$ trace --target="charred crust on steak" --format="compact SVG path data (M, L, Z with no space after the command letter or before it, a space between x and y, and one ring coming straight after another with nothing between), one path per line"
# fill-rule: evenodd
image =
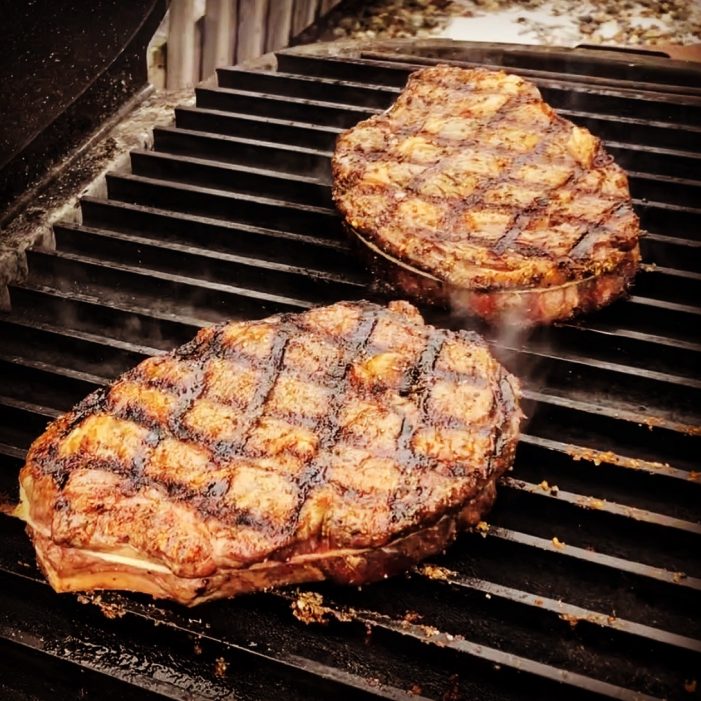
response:
M43 570L57 591L118 587L175 599L187 604L283 584L331 578L339 582L358 583L388 576L445 546L492 505L495 481L512 463L520 417L517 381L492 357L485 342L473 333L442 330L424 324L416 309L403 301L384 307L366 302L345 302L295 315L283 315L260 321L227 323L201 330L193 341L170 353L148 359L53 422L32 445L20 475L23 513Z
M332 163L334 200L350 232L361 242L372 270L385 286L420 301L458 306L493 321L549 322L603 306L626 291L638 267L640 228L632 206L626 174L605 150L600 139L556 114L542 99L536 87L524 79L498 71L439 66L416 71L391 109L364 121L339 136Z

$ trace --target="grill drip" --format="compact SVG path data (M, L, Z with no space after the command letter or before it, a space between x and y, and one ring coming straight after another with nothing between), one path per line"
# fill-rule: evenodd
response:
M0 319L0 490L16 498L16 476L27 446L52 418L145 357L184 343L204 324L229 318L255 318L368 295L367 277L351 254L330 200L329 158L337 132L390 105L412 68L441 59L467 65L504 65L538 83L545 99L570 120L593 130L628 173L642 226L650 232L642 243L645 263L630 299L578 322L534 331L528 339L495 339L497 354L525 380L525 408L529 418L512 475L504 480L488 529L464 535L448 553L417 573L359 590L321 586L328 625L304 626L291 615L294 590L219 602L194 611L136 596L101 594L104 612L71 596L56 596L43 582L20 522L0 520L0 690L5 698L74 697L78 688L102 698L306 698L315 697L448 698L690 698L701 654L699 482L700 316L701 72L670 62L521 49L508 51L452 43L449 48L405 54L375 52L339 57L289 50L279 54L277 73L231 68L219 70L219 88L197 88L197 106L176 109L176 127L154 129L155 150L132 152L132 174L109 174L107 199L83 198L81 222L55 225L57 249L29 251L29 279L11 289L12 312Z

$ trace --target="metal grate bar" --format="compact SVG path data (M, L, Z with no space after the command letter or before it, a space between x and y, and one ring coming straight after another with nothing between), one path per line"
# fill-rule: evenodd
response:
M557 79L533 79L547 102L556 108L564 107L571 110L617 114L655 121L672 122L695 127L699 124L698 114L701 109L701 97L683 95L671 95L646 88L642 97L638 86L617 87L595 87L591 84L583 85L578 82L569 82L561 77ZM395 88L403 86L409 72L428 65L444 64L471 67L476 65L469 61L449 59L441 60L396 54L385 54L380 61L369 54L361 58L344 61L327 57L278 54L278 66L283 72L298 70L301 61L307 61L302 71L306 76L315 75L326 78L335 69L342 71L353 71L356 81L365 67L365 76L369 73L374 77L372 82L380 80L376 77L380 67L390 72L385 74L389 79L391 70L395 72L391 79ZM519 74L519 70L514 68L513 73ZM333 78L344 79L339 74Z
M235 113L243 111L254 116L265 116L272 112L278 120L303 121L309 110L313 111L317 119L322 126L349 128L359 121L372 115L377 111L361 107L343 106L321 100L303 98L295 99L285 96L263 94L251 92L218 88L196 88L196 106L202 108L229 111Z
M240 159L230 163L184 155L175 155L166 150L166 152L148 151L134 151L131 155L132 173L151 178L197 185L246 194L254 194L264 192L288 201L314 205L321 202L326 203L328 199L328 188L316 179L297 174L286 174L276 171L242 165Z
M507 488L532 494L548 499L560 500L572 505L587 509L595 509L606 513L652 524L678 529L694 535L701 535L701 524L668 516L621 504L580 494L563 491L562 489L553 490L549 488L543 489L540 485L509 477L504 477L502 483Z

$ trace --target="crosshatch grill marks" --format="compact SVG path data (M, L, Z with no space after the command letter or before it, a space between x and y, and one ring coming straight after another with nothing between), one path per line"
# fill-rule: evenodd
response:
M433 161L406 183L406 191L423 198L429 202L440 202L439 198L434 195L422 195L423 184L431 181L435 175L450 176L445 170L445 160L461 153L456 147L455 139L430 134L431 140L438 148ZM485 191L494 183L499 183L503 179L498 176L490 178L483 174L481 178L474 178L475 184L474 189L462 199L453 201L457 206L446 215L453 219L461 217L476 202L480 201ZM480 120L470 136L470 142L477 143L482 135L509 118L508 108L517 97L523 102L523 96L510 95L503 104L485 120ZM422 139L428 135L427 122L415 126L410 123L404 124L400 121L396 128L399 135L416 139ZM383 215L384 219L397 219L397 211L405 201L403 197L396 196L387 200L387 208ZM371 162L377 162L387 158L387 153L380 150L364 151L363 158ZM403 140L394 145L398 152L393 155L399 158L398 162L402 163L407 156L411 160L410 153L406 156L400 151L407 140ZM468 83L458 87L458 94L467 94L474 91L474 87ZM479 96L488 99L501 96L497 93L483 92L479 91ZM495 157L503 152L498 146L491 149L491 154ZM456 187L460 187L460 183L465 182L462 174L454 183Z
M443 158L453 156L461 152L455 148L455 140L439 137L438 142L445 151L435 163L413 178L407 185L407 189L419 193L421 183L432 179L433 175L444 171ZM479 122L470 137L471 141L478 143L482 135L488 132L508 118L508 109L517 96L511 94L504 103L484 121ZM480 177L477 181L476 186L472 193L461 200L464 204L463 209L469 207L471 203L477 201L492 182L499 182L499 178ZM498 97L498 93L480 92L480 96L493 97ZM426 134L425 128L420 128L418 133L422 136ZM496 147L492 153L496 157L501 151ZM379 153L377 157L383 157Z
M514 156L514 149L499 143L488 143L487 138L494 138L500 127L514 127L524 126L520 119L513 119L514 107L538 106L539 97L536 92L511 94L486 120L479 121L469 135L469 142L481 155L497 160L501 156L508 159L503 170L492 177L485 173L474 179L475 183L469 194L453 201L448 215L453 219L458 220L484 201L486 193L496 186L507 183L512 188L526 187L528 183L517 176L521 168L533 162L538 163L548 149L552 147L551 137L561 130L563 125L557 121L550 121L533 148L517 148ZM528 250L527 246L519 246L516 240L528 223L549 205L549 192L576 180L583 171L578 163L569 162L562 153L550 159L550 167L566 167L567 176L561 179L553 187L541 189L535 200L525 205L524 211L512 213L512 225L506 228L505 233L490 244L495 253L502 253L516 244L515 251ZM411 178L406 185L406 191L421 196L421 185L432 180L437 175L447 175L444 164L470 147L466 143L438 135L430 134L440 153L419 173ZM427 135L420 118L416 127L400 122L397 131L405 137L417 133L420 138ZM387 217L394 218L404 198L396 197L388 200ZM476 89L469 83L454 87L454 98L459 103L460 97ZM387 156L380 149L362 153L369 162L381 160ZM497 92L478 90L474 93L484 99L503 97ZM537 247L529 247L532 252L540 254L547 253L545 249ZM434 195L425 195L426 201L439 202L439 198ZM401 145L404 141L395 146L401 163ZM479 232L467 238L480 240Z
M339 136L333 158L333 197L350 230L362 241L380 287L425 302L451 303L493 321L511 317L542 324L603 306L626 291L639 264L639 225L632 206L626 175L605 151L599 139L558 115L543 101L536 87L523 79L501 72L438 65L414 72L394 105L387 112L371 117Z
M129 548L173 572L171 595L190 601L206 594L219 595L222 578L233 578L235 591L268 586L267 582L231 574L253 562L286 563L320 548L354 550L381 547L413 529L449 518L480 489L487 464L494 479L508 466L509 446L494 458L490 430L478 425L489 414L515 443L518 423L516 410L501 418L492 411L493 398L477 401L483 383L472 371L478 366L488 377L503 371L485 355L476 365L474 358L485 351L475 338L426 326L417 311L405 302L390 303L388 309L367 302L345 303L259 322L225 324L200 331L195 340L168 355L147 360L115 382L111 389L83 402L79 417L69 414L57 420L31 448L24 474L32 473L37 482L24 482L30 503L33 489L49 490L53 500L41 499L37 504L61 505L62 548L79 542L83 551ZM456 413L446 399L455 385L446 383L447 372L434 367L449 338L456 345L448 363L463 380L459 395L468 413ZM350 560L330 575L342 581L368 581L388 571ZM85 485L113 484L114 496L93 519L96 506ZM456 528L446 526L440 538L426 540L427 553L445 545ZM422 547L392 562L402 568L422 555ZM67 480L53 480L50 462L62 461ZM208 577L219 568L219 576L206 582L181 582L181 576ZM83 524L96 524L87 536ZM138 522L139 534L129 531ZM308 348L304 363L299 353ZM227 397L227 387L238 396Z

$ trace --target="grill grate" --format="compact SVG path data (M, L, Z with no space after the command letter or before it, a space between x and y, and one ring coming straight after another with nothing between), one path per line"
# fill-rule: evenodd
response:
M101 594L102 608L82 605L86 598L52 594L34 566L33 552L19 522L0 516L0 691L4 698L75 697L78 689L101 698L329 698L528 698L691 698L701 651L701 622L696 615L701 587L698 457L699 452L701 236L701 71L664 61L571 53L450 44L407 54L369 52L339 57L291 50L278 54L278 71L221 69L218 88L197 88L197 106L176 109L176 127L154 129L154 151L134 151L131 174L109 174L107 199L83 198L81 222L56 225L56 250L29 251L29 280L11 289L13 312L0 318L0 489L16 498L16 476L26 448L50 419L143 358L187 341L204 324L228 318L250 318L368 295L366 275L353 260L330 199L329 158L338 131L391 104L412 68L442 59L466 65L504 65L534 80L560 113L600 135L631 176L631 187L647 236L642 245L648 268L640 273L632 297L586 319L533 332L527 342L498 340L497 353L526 380L525 403L530 419L519 446L515 470L501 487L488 532L467 534L430 568L360 590L319 585L329 612L327 626L304 626L290 615L294 591L256 595L190 610L136 596Z

